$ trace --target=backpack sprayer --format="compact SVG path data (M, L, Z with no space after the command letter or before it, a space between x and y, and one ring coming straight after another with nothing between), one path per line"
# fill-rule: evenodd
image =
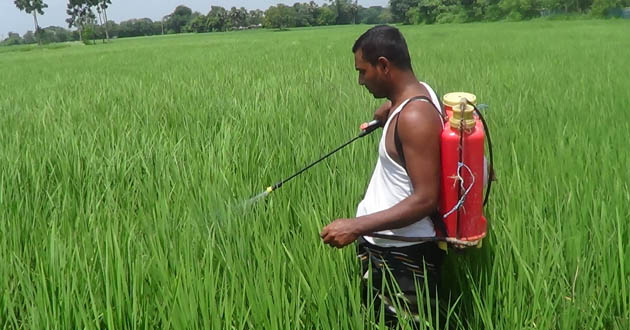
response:
M480 246L487 232L487 222L483 214L483 206L487 204L493 175L488 175L486 159L484 155L484 142L487 137L491 170L493 161L491 139L486 122L476 105L476 95L458 92L446 94L443 99L446 124L441 135L441 168L442 172L439 214L432 218L436 232L436 237L409 237L372 233L367 236L410 242L446 242L458 248ZM268 195L307 170L353 142L371 133L382 125L379 121L375 120L360 125L361 131L358 135L287 178L276 183L249 200L249 204ZM485 180L487 184L485 197L482 196Z
M483 208L487 203L491 187L493 158L492 145L488 128L482 114L476 106L476 96L469 93L458 92L446 94L443 98L445 115L443 119L446 124L441 134L441 186L438 212L431 216L436 233L436 237L410 237L372 233L367 236L409 242L446 242L457 248L474 247L480 247L481 243L487 232L487 221L483 214ZM484 154L484 144L486 137L488 141L488 149L490 162L488 167ZM483 188L487 181L487 187L485 197L483 195ZM491 169L490 173L486 170Z

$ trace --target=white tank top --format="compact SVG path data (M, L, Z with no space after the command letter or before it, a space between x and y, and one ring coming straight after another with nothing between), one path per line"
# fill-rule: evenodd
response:
M413 187L410 179L404 167L395 162L387 153L385 143L387 129L397 113L401 111L410 100L406 100L391 113L383 129L383 133L379 143L379 155L378 160L364 198L358 206L356 215L357 217L378 212L392 207L411 195L413 191ZM428 216L405 227L395 229L380 231L379 234L412 237L431 237L435 236L435 232L432 221ZM399 247L413 245L419 243L407 242L364 236L365 240L372 244L384 247ZM434 91L425 83L420 82L427 90L434 106L442 112L438 98Z

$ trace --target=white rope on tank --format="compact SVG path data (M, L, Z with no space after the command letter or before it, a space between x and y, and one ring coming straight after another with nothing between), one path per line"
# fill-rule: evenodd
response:
M475 177L471 169L465 164L459 161L458 164L457 175L455 179L460 181L460 187L464 192L455 206L442 217L446 218L461 207L462 207L465 201L466 197L471 190L475 182ZM464 182L463 178L461 174L461 168L465 168L468 172L472 179L472 181L468 188L464 188Z

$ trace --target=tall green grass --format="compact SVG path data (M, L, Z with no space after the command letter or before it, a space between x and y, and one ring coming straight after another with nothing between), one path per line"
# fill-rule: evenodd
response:
M356 135L359 123L369 119L378 102L357 84L350 47L367 26L298 29L279 33L258 31L115 40L112 44L0 53L0 269L0 325L4 328L297 328L352 329L379 327L379 321L361 307L357 264L352 247L336 251L322 244L318 234L323 226L338 217L353 217L375 163L378 133L356 143L301 176L250 209L242 210L243 201ZM401 27L409 43L416 73L442 93L461 90L477 93L480 102L490 104L486 117L492 130L498 179L487 213L491 231L482 248L462 255L450 251L443 269L441 303L450 312L427 320L426 328L494 329L627 329L630 325L629 251L630 183L627 115L630 85L627 68L630 46L628 22L591 20L571 22L502 23Z

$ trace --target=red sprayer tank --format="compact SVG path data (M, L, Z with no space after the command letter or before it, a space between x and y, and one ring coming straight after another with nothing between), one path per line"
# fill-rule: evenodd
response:
M487 223L482 214L483 205L484 157L484 131L482 121L473 114L474 108L461 99L457 105L449 105L448 115L449 121L442 132L441 143L442 180L441 185L440 212L443 218L448 233L439 233L447 237L452 237L465 241L474 241L482 239L486 235ZM471 96L463 96L467 99Z

